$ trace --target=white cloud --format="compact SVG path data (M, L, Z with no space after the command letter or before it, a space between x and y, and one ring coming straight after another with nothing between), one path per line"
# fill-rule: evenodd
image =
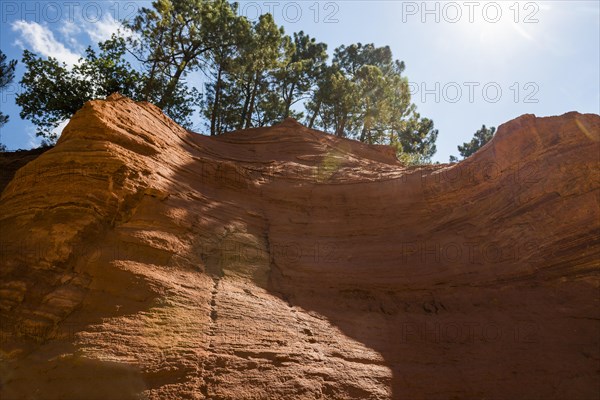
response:
M526 31L523 27L518 24L512 24L512 25L519 35L524 38L531 41L534 41L534 39L532 35Z
M66 126L67 126L70 121L70 118L61 122L56 128L51 131L58 136L57 137L57 138L61 136L62 132Z
M78 53L82 54L85 50L85 46L81 42L79 35L82 31L80 25L71 20L71 21L67 20L62 24L58 30L60 33L63 39L68 45Z
M29 22L21 20L12 23L12 30L19 33L21 37L16 42L24 48L23 41L35 52L47 57L53 57L69 65L76 64L80 56L70 50L62 43L55 38L53 32L47 27L34 22Z
M25 128L25 132L27 136L27 145L31 148L37 148L41 146L43 138L37 135L37 128L33 125L27 125ZM56 135L57 139L59 138L62 132L67 125L70 121L70 119L67 119L61 122L60 122L58 126L52 130L52 133Z
M32 125L26 127L25 130L28 140L26 145L30 147L28 148L36 148L40 146L41 144L42 138L37 136L36 135L36 127Z
M112 34L117 32L122 27L121 22L113 18L111 14L106 14L104 18L96 22L90 22L85 24L84 28L86 32L90 38L94 43L105 41L111 38Z
M75 35L82 31L78 24L71 20L68 20L63 23L59 29L59 31L66 39L70 38L74 35Z

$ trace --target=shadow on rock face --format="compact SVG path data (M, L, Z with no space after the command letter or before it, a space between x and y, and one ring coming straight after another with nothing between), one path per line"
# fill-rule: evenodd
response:
M210 138L186 132L150 105L121 98L90 102L74 117L56 147L19 172L2 195L0 239L24 247L20 261L13 253L0 258L0 316L7 327L27 320L44 328L86 321L62 349L59 342L44 344L21 356L3 353L1 398L132 399L139 398L302 399L597 398L598 323L597 236L598 207L595 139L600 123L598 116L522 117L506 126L482 151L455 166L404 167L386 150L310 130L290 121L271 128L259 128ZM39 243L54 244L52 253L30 251Z
M35 398L39 399L92 400L104 400L108 399L123 400L134 400L143 398L142 393L146 387L139 371L135 366L113 362L92 360L74 355L61 356L44 360L40 355L13 362L0 361L0 369L2 373L0 395L1 399L28 399Z

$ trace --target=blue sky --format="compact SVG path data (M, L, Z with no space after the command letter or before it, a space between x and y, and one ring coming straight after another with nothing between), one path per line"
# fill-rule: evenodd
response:
M447 162L450 154L458 155L456 146L468 140L481 125L495 126L526 113L542 116L559 115L573 110L586 113L600 113L600 1L364 1L240 1L240 12L253 19L261 12L272 12L277 22L289 33L302 30L328 44L330 53L339 45L359 42L390 46L396 58L403 60L407 67L405 73L411 83L414 102L423 116L433 119L439 132L435 161ZM119 19L132 17L138 8L150 3L137 1L17 1L1 0L0 5L0 47L10 59L20 59L24 47L44 56L53 56L72 65L88 46L106 38L117 29ZM23 69L19 63L15 83L1 94L0 109L11 119L0 131L0 141L10 149L29 148L39 143L33 126L19 117L20 108L13 103ZM200 73L187 77L191 84L202 85L203 78ZM199 132L206 131L198 118L196 128Z

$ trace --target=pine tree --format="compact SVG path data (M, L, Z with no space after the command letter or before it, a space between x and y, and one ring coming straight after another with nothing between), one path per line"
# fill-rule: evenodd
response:
M0 50L0 90L4 90L7 86L11 84L14 79L14 75L15 69L17 62L16 60L10 60L7 64L6 60L7 58L5 54ZM0 110L0 127L7 123L9 119L9 115L4 115Z
M138 97L142 75L133 70L123 55L127 52L123 38L115 37L99 45L100 49L99 54L89 46L83 58L72 68L52 57L45 59L25 49L22 61L27 69L20 82L24 91L16 97L16 102L22 109L20 115L37 125L37 134L52 142L57 138L55 129L60 123L69 118L89 100L97 98L103 98L115 92L134 98Z
M483 127L476 132L470 142L466 142L461 145L457 146L458 149L461 156L465 159L472 155L492 139L496 131L495 127L488 128L484 125L481 126ZM450 162L457 162L458 158L454 156L450 156Z

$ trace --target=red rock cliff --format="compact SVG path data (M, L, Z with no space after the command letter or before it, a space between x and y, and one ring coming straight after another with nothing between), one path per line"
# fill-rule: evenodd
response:
M114 95L105 101L90 101L73 117L56 146L20 169L3 191L0 201L0 398L5 399L45 398L94 399L148 398L153 399L596 399L600 395L599 230L598 151L600 116L574 113L541 119L529 114L502 125L494 139L471 158L458 164L407 169L385 148L333 137L288 120L277 126L207 137L185 131L163 115L156 107Z

